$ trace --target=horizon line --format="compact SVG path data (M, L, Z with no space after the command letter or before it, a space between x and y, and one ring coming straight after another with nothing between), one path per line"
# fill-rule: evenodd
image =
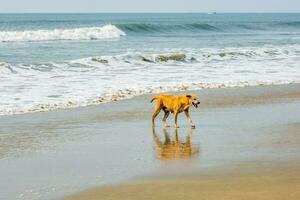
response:
M0 12L0 14L205 14L209 13L222 14L278 14L300 14L300 11L260 11L262 12L254 11L207 11L203 11L199 12L195 11L158 11L160 12L154 11L141 12L131 11L122 11L118 12L112 11L91 12L79 11L75 12L71 11L57 12L50 11L45 12L35 11L28 11L23 12Z

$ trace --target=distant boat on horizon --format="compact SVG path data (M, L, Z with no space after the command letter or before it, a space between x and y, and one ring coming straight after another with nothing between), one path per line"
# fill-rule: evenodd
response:
M206 14L217 14L217 12L209 12Z

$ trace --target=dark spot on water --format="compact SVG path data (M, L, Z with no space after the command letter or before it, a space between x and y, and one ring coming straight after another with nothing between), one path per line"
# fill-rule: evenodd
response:
M62 96L60 95L49 95L46 97L53 98L58 98Z

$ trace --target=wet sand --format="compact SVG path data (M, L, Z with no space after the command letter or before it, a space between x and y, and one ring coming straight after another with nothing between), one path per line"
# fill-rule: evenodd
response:
M300 163L299 156L286 160L280 159L271 161L255 160L249 161L228 163L220 167L210 169L192 168L188 167L186 168L175 166L179 163L174 163L176 170L166 171L165 170L149 175L131 180L124 183L90 189L83 192L67 196L61 200L120 200L137 200L141 199L150 200L176 199L174 200L187 199L196 200L200 199L211 200L219 199L228 200L254 200L281 200L285 199L292 200L298 200L300 197ZM264 148L272 148L272 151L280 150L293 149L299 153L300 147L300 124L296 123L282 128L282 130L276 132L281 134L276 140L274 136L267 141L258 142L256 148L263 148L259 146L264 144ZM182 158L187 159L197 155L197 151L188 155L183 150L177 157L173 154L179 154L174 151L174 147L168 147L169 143L167 141L163 147L169 149L168 153L162 154L160 149L162 144L159 144L157 148L157 158L168 162L172 159ZM198 150L198 147L190 143L190 146L182 149L185 150L193 148ZM185 142L179 141L185 145L189 138Z
M251 199L281 199L285 196L289 199L298 199L299 194L293 191L299 190L300 152L300 84L218 89L212 89L190 92L199 96L201 101L200 110L192 109L191 115L197 127L194 131L189 128L184 115L180 115L179 123L180 127L177 131L171 128L165 131L158 120L156 129L152 130L150 120L153 105L149 103L150 96L146 95L127 100L95 106L12 116L0 116L0 145L0 199L58 199L65 196L72 195L71 199L84 199L91 195L89 199L158 199L169 197L185 197L195 199L201 195L209 199Z

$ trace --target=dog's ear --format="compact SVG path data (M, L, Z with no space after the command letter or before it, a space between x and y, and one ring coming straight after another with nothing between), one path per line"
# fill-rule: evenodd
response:
M189 94L186 95L187 98L191 98L192 96Z

